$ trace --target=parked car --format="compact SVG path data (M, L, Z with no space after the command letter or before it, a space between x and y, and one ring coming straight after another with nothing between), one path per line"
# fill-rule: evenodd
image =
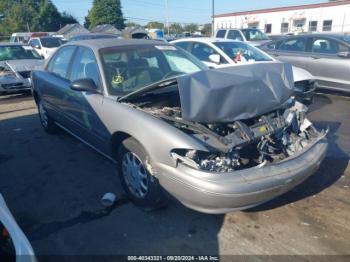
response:
M46 36L44 37L38 37L30 39L29 44L31 46L44 58L46 59L60 46L65 43L58 37L52 37Z
M244 29L220 29L216 31L215 36L217 38L223 38L240 41L244 42L248 42L250 44L254 46L261 45L267 42L271 41L267 35L260 30L259 29L251 28L248 28Z
M113 34L105 33L87 33L85 34L79 34L74 36L69 39L69 41L79 41L84 40L101 39L108 39L110 38L117 39L121 38L121 36Z
M212 70L190 54L172 45L150 40L99 39L69 43L59 48L42 70L32 72L33 95L36 102L42 127L49 133L54 133L60 127L116 163L121 182L127 194L134 203L142 207L153 208L164 204L164 190L188 207L205 213L224 213L257 205L284 193L299 184L316 171L325 155L327 147L325 132L316 130L306 116L306 107L292 99L293 89L292 69L289 64L278 62L268 64L252 64L244 67L224 68Z
M12 34L10 40L11 43L20 43L24 44L28 43L28 42L31 38L38 37L48 36L48 33L46 32L18 32Z
M208 66L214 68L218 68L232 66L240 66L253 63L272 63L277 60L266 53L248 44L239 41L215 38L189 38L187 39L182 39L171 42L173 44L189 52ZM316 89L317 84L314 77L304 69L293 66L293 74L297 99L305 104L311 103Z
M280 40L264 44L259 47L274 56L279 60L287 62L299 67L303 68L311 73L318 81L318 88L329 89L340 91L350 92L350 35L324 34L309 34L307 35L303 35L293 36Z
M25 235L16 222L10 211L7 206L1 194L0 195L0 255L1 261L8 262L12 261L23 262L36 262L35 254L30 243Z
M0 43L0 94L4 93L8 93L21 91L26 90L30 90L31 85L31 81L30 77L32 69L40 69L43 65L43 61L41 57L32 47L16 43Z

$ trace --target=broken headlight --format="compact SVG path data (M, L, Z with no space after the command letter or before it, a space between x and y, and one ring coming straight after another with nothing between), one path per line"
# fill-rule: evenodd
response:
M11 77L17 77L16 74L16 73L6 66L0 66L0 78Z
M236 151L228 153L212 152L207 152L195 150L180 149L176 149L171 151L172 158L176 160L177 164L181 163L196 169L209 172L231 172L235 170L240 164L239 159L239 155Z

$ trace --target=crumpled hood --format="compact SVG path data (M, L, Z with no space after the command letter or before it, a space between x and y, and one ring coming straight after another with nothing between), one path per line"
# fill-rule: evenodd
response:
M2 61L0 64L0 65L7 64L15 71L17 72L26 71L38 70L42 69L44 64L44 60L36 59L25 59L21 60L12 60Z
M267 113L279 107L289 99L293 95L294 89L294 84L292 66L289 64L278 62L264 64L248 64L237 67L223 68L212 70L200 71L196 73L182 76L177 79L180 96L182 115L182 119L196 122L205 123L233 122L239 120L247 119Z

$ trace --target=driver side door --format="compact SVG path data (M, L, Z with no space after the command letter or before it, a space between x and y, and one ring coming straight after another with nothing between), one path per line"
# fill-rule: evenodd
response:
M91 79L94 81L96 88L96 92L78 91L70 89L66 98L66 113L71 123L69 129L78 137L104 153L107 149L108 141L110 135L101 118L102 113L103 91L100 73L97 61L95 55L91 49L84 47L79 47L73 59L69 76L70 83L76 80L83 79Z

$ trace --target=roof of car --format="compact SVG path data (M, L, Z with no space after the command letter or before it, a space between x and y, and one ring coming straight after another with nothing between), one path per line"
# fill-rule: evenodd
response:
M267 43L268 44L272 42L276 42L283 41L287 39L293 38L310 37L327 37L334 38L343 42L348 45L350 45L350 44L347 40L346 42L344 37L350 37L349 35L347 35L339 33L340 34L334 33L306 33L308 34L290 35L286 35L286 36L279 39L272 40L271 42Z
M70 42L66 44L65 45L65 46L70 45L76 45L88 47L94 50L99 50L105 48L115 47L130 46L134 46L155 45L166 45L166 43L158 41L151 40L137 39L125 39L109 38L107 39L99 39L85 40Z
M205 37L201 38L187 38L179 39L171 42L177 43L175 42L187 41L191 41L207 43L210 42L210 43L217 42L240 42L242 41L228 39L222 38L216 38Z
M16 43L10 42L2 42L1 41L0 46L24 46L28 44L19 43L17 41Z

